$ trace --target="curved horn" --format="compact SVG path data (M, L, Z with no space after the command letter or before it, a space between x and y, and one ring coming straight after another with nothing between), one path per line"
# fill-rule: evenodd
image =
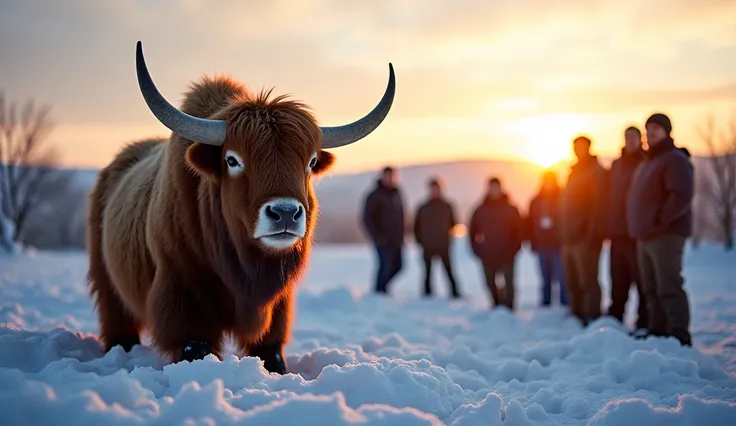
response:
M346 125L334 127L321 127L323 138L323 148L327 149L331 148L335 148L351 144L365 137L375 130L381 123L387 115L392 105L395 92L395 77L393 67L389 62L389 81L385 92L382 98L375 108L364 117L352 123Z
M172 105L163 97L154 84L146 66L141 42L137 41L136 64L138 82L142 94L151 111L161 123L174 132L192 141L215 146L221 146L224 142L226 134L226 122L222 120L211 120L194 117L183 112Z

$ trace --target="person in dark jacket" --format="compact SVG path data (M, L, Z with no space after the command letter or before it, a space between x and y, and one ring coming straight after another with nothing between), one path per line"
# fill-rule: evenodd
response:
M677 148L671 135L672 125L670 120L665 114L657 113L648 118L646 125L648 146L647 159L639 169L629 193L627 213L629 235L637 240L639 270L648 303L648 334L656 336L671 336L677 338L684 347L692 344L689 328L690 318L690 308L682 274L682 266L685 241L691 236L693 223L692 206L694 191L694 171L689 152L683 148Z
M522 238L522 220L517 208L510 203L507 195L503 192L499 178L493 178L489 181L487 193L483 201L475 210L470 220L469 235L472 251L480 260L482 264L486 281L492 300L492 306L502 305L514 310L514 290L515 258L521 246ZM504 282L504 290L502 295L496 283L496 277L499 273L503 274Z
M553 280L558 284L560 306L567 306L568 302L560 251L561 246L558 223L560 190L557 181L557 175L552 171L548 171L542 174L542 184L539 192L530 203L527 220L527 231L532 251L538 256L542 278L542 306L550 306L552 301L552 290Z
M628 194L634 174L646 157L642 145L641 131L635 127L629 127L624 132L625 144L620 157L614 160L609 171L605 213L606 217L605 224L606 236L610 241L610 258L611 304L608 309L608 315L615 318L619 321L623 322L626 304L632 284L636 286L639 298L638 313L635 334L642 333L648 325L646 298L639 278L637 256L636 241L628 235L626 215Z
M601 289L599 281L599 265L602 246L601 203L603 199L606 179L606 171L600 164L596 156L590 154L591 141L588 137L580 136L573 141L573 146L578 162L573 166L561 198L561 234L563 245L563 264L565 271L565 278L572 314L576 316L584 326L601 315Z
M454 299L460 297L454 275L452 270L450 257L451 233L456 224L454 209L451 203L444 198L441 179L435 178L429 182L430 198L416 210L414 225L414 232L417 243L422 249L425 269L424 296L432 296L431 279L431 271L433 258L440 257L450 284L451 295Z
M363 221L365 228L373 243L377 254L379 266L376 274L375 287L375 292L381 294L388 294L388 283L401 271L403 264L403 252L405 228L405 218L402 197L397 185L397 172L391 167L387 167L383 170L382 175L375 188L366 198L363 213Z

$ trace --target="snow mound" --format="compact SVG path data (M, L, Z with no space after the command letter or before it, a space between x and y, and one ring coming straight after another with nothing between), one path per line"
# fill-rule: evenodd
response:
M469 425L584 425L599 426L666 425L731 425L736 417L736 327L736 296L729 289L731 273L720 270L712 255L703 258L709 279L690 277L698 291L693 297L695 348L683 348L673 339L632 340L625 326L605 317L583 329L560 308L540 309L525 301L537 294L536 282L524 277L519 288L523 307L515 314L504 308L489 311L477 268L459 259L465 301L423 300L416 296L420 287L397 282L397 296L389 299L365 294L362 288L346 286L344 281L367 282L360 274L371 270L369 250L360 254L365 270L355 272L356 259L341 265L352 253L340 247L339 258L328 247L315 250L313 264L319 279L309 274L299 294L292 340L286 349L290 375L268 374L260 360L229 351L221 359L211 356L199 361L168 364L145 342L126 353L119 346L104 354L97 338L97 324L84 284L86 258L80 253L42 253L0 258L0 425L235 425ZM408 276L419 284L419 273L409 265ZM690 258L689 270L699 271L699 260ZM521 267L521 276L535 269L531 263ZM324 270L333 270L334 278L325 278Z

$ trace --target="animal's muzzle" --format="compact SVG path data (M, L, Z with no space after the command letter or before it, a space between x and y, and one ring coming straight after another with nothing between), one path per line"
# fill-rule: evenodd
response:
M257 227L255 235L256 238L272 237L304 237L306 230L306 213L304 205L300 202L292 198L277 198L266 203L260 208Z
M284 231L294 231L298 228L300 221L304 214L304 209L301 205L287 204L276 204L272 206L268 204L265 209L265 214L271 221L272 225L277 227L281 226Z

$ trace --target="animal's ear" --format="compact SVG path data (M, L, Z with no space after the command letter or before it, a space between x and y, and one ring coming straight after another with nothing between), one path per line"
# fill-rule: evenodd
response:
M222 148L204 144L194 143L187 149L186 158L189 164L198 172L211 178L218 180L220 179L222 171Z
M318 158L317 165L312 169L312 173L316 175L322 174L330 169L334 164L336 159L334 155L326 151L322 150L318 152L317 157Z

